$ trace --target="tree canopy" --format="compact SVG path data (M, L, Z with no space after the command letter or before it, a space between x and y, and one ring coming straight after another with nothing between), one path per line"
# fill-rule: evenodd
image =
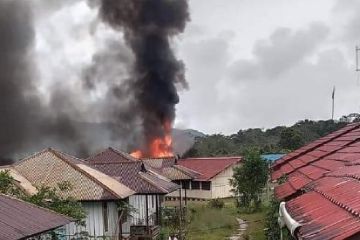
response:
M191 149L186 154L185 152L184 157L226 156L237 155L242 155L247 148L252 147L257 147L260 151L260 153L286 153L302 146L303 145L328 134L346 125L346 122L327 120L316 121L306 120L298 122L292 126L288 127L283 126L279 126L265 130L260 128L252 128L244 130L240 130L236 133L228 136L221 134L208 135L204 137L197 138L195 143Z
M267 181L268 175L268 163L262 159L258 150L254 149L250 149L245 152L244 158L242 166L234 168L234 172L233 177L230 181L231 186L232 185L235 196L239 199L239 203L244 207L249 207L253 202L256 209L261 201L261 195L264 187Z

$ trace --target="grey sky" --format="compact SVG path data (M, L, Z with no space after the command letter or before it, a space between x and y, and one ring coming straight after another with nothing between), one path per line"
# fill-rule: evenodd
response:
M188 90L181 90L177 112L176 127L193 128L208 133L233 133L242 128L255 127L271 127L277 125L288 125L305 118L316 119L328 119L331 114L331 90L336 84L336 117L360 110L360 84L354 71L354 49L356 44L360 44L360 2L355 0L271 0L190 0L191 20L184 34L174 40L173 44L178 56L184 60L187 71L186 75L190 86ZM84 96L77 80L81 74L83 67L91 63L92 57L98 49L105 48L107 43L122 37L96 21L96 9L91 9L85 1L78 0L60 4L36 5L37 16L36 29L36 53L39 70L40 89L46 98L48 86L58 85L69 88L69 93L83 111L93 115L95 121L101 121L101 110L88 102L100 103L106 86ZM112 74L120 73L127 77L123 65L111 71L104 69ZM75 81L63 81L64 76ZM62 86L71 82L71 86Z

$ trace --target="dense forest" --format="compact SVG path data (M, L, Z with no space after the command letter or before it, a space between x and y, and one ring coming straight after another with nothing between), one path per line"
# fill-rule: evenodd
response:
M278 126L270 129L252 128L244 130L239 130L236 134L228 135L228 136L220 134L208 135L196 138L195 143L184 155L184 157L222 156L238 155L242 155L246 149L255 147L262 153L286 153L302 146L316 139L326 135L344 126L349 122L342 119L342 121L324 120L317 121L307 120L303 120L298 122L292 126L288 127L284 126Z

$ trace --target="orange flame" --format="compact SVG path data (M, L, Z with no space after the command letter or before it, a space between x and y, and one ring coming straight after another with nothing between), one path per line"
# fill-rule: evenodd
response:
M141 150L137 150L131 153L130 155L136 158L141 158L145 157L156 158L169 157L173 156L172 145L171 126L171 122L167 121L166 121L163 126L163 127L165 134L163 137L158 137L153 139L150 143L148 147L149 154L144 154Z

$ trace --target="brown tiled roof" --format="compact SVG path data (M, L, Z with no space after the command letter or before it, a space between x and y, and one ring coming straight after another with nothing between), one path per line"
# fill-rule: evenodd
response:
M30 195L36 194L37 192L37 190L35 186L34 186L23 176L10 166L8 166L0 168L0 172L4 171L8 171L9 175L15 180L15 184L19 187L26 193Z
M92 163L103 163L104 161L109 162L118 162L137 161L135 158L128 154L124 152L119 151L110 147L86 159L87 162Z
M141 194L158 193L165 194L173 191L177 189L179 186L169 181L171 180L162 179L149 172L145 170L142 162L108 162L100 163L99 158L97 163L92 164L93 167L112 177L132 189L137 193Z
M158 175L157 174L147 170L148 166L146 168L142 161L137 160L127 159L126 154L108 147L105 151L99 153L92 157L88 158L88 163L95 168L106 174L110 176L132 189L137 193L142 194L156 193L165 194L176 190L179 186L173 183L168 179Z
M142 159L142 160L147 166L147 167L156 172L172 180L188 180L196 178L200 175L199 173L186 167L178 165L176 162L175 156L170 158L156 158Z
M67 224L73 221L72 219L67 217L34 205L24 202L23 201L0 194L0 240L14 240L27 238L45 232L49 231L56 228Z
M135 193L133 190L120 183L111 177L93 168L87 164L85 162L71 156L49 148L43 151L15 163L12 167L35 186L41 186L58 187L58 183L67 182L73 187L71 189L65 192L61 192L59 193L65 196L70 196L78 200L95 200L118 199L125 198Z

